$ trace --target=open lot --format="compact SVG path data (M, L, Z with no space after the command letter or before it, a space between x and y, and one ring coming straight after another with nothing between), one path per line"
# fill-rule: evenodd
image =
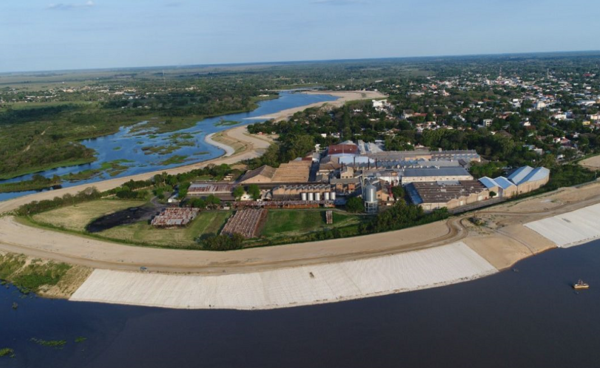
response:
M588 169L593 170L600 170L600 155L592 157L591 157L584 160L580 162L580 165Z
M195 239L204 234L218 233L232 213L228 211L208 211L200 213L186 228L168 229L162 229L154 228L145 221L140 222L133 224L119 226L97 233L97 235L110 239L151 245L183 248L197 246Z
M261 235L268 238L272 238L285 237L304 234L310 232L329 228L340 227L360 223L360 217L355 215L345 214L336 211L332 212L334 221L332 225L326 225L325 218L325 210L270 210L266 224Z
M99 200L79 204L58 209L38 214L33 216L33 220L39 223L74 231L85 231L85 226L95 219L124 209L140 206L145 203L141 201L117 200Z

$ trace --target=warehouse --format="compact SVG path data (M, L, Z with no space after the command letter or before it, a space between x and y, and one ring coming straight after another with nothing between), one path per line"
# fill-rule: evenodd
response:
M248 171L243 177L239 183L246 184L269 183L271 183L276 169L273 168L267 165L264 165L256 169Z
M305 183L309 180L312 161L306 160L298 160L283 164L282 163L278 169L265 165L253 170L248 171L243 177L240 182L242 184L255 184L278 183Z
M406 190L414 204L422 207L424 211L430 211L442 208L454 209L454 208L486 200L490 198L489 191L483 184L476 180L468 180L456 182L415 182L406 186Z
M233 200L232 192L234 188L233 184L223 183L194 183L189 186L188 192L188 196L195 197L204 198L213 195L223 200Z
M505 177L498 177L494 179L488 177L484 177L478 180L487 188L490 193L493 192L500 198L511 198L517 194L517 186Z
M539 188L548 183L550 175L550 170L543 167L533 168L529 166L525 166L518 169L511 174L508 178L510 180L516 185L519 194L527 193L535 190Z
M288 163L282 164L276 169L271 182L278 183L304 183L309 181L310 174L310 170L312 165L312 161L306 160L299 160L295 161L292 161Z
M404 170L402 181L403 186L414 182L434 182L457 181L470 181L474 178L469 174L467 170L462 167L446 167L442 168L438 167L431 167L427 168L408 168Z

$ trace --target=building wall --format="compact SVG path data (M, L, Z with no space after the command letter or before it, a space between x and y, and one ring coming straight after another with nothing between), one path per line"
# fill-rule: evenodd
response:
M455 209L455 208L483 201L490 199L489 190L485 190L478 193L474 193L468 196L464 196L457 198L452 199L447 202L443 203L424 203L420 204L424 211L428 212L437 209L445 208L450 209Z
M518 189L518 193L521 194L530 192L538 189L548 183L549 179L549 177L547 177L541 180L528 182L522 184L517 187Z
M512 186L505 189L500 188L500 192L496 192L503 198L510 198L518 194L518 190L517 186Z
M415 182L424 182L447 181L466 181L473 180L473 177L469 175L465 175L461 176L428 176L402 177L402 185L409 184Z

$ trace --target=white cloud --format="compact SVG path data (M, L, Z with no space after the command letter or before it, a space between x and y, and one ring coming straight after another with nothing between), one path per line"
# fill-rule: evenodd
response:
M66 3L56 3L50 4L47 8L47 9L54 10L67 10L77 8L88 8L93 7L96 5L95 4L92 0L86 1L88 2L78 4L70 3L64 4Z

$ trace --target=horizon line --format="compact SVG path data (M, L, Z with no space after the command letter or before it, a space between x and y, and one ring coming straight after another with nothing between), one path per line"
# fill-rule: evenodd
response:
M396 56L384 57L362 58L340 59L318 59L304 60L272 61L216 63L202 64L170 65L161 65L109 67L65 69L32 70L10 71L0 71L0 75L16 75L28 73L46 73L96 71L114 71L144 69L158 69L162 68L175 69L183 69L197 67L212 67L243 66L278 65L291 64L314 63L349 62L388 60L417 59L442 58L479 57L521 56L526 55L565 54L589 54L600 53L600 50L573 50L571 51L546 51L524 52L469 54L433 55L417 56Z

